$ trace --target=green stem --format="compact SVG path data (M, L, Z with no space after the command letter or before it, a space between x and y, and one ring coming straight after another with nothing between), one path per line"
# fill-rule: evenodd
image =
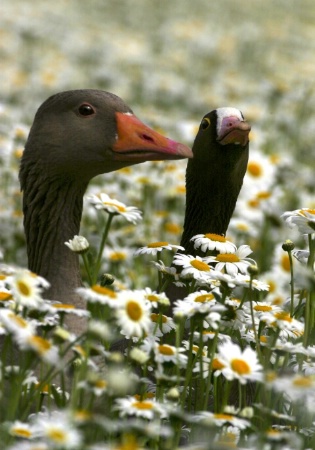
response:
M85 251L82 255L83 260L85 269L87 274L89 285L91 286L93 285L93 281L90 269L89 262L87 257L87 253Z
M194 318L191 318L189 344L189 352L187 365L187 369L184 386L182 393L182 400L181 404L183 409L185 406L185 402L187 393L187 389L189 384L191 381L192 374L194 365L193 362L193 338L195 326L195 323Z
M253 277L251 273L250 275L249 292L249 297L250 309L252 325L255 339L258 358L261 364L262 364L262 356L260 346L260 341L257 331L254 316L253 304L252 293L252 281Z
M294 313L294 280L293 263L292 252L288 250L288 254L290 266L290 275L291 281L290 283L291 287L290 291L291 295L290 310L290 316L293 317Z
M92 285L96 283L101 264L103 252L108 235L112 220L115 215L116 214L110 213L104 229L100 246L96 262L94 268L94 272L92 280L93 281Z
M209 363L209 370L208 375L205 392L203 408L205 410L207 410L209 397L211 386L212 372L212 368L213 360L217 346L218 336L219 331L216 331L211 347L211 351L209 345L208 350L208 356L210 360Z
M307 347L309 343L310 335L314 325L314 307L312 303L314 299L314 293L311 288L307 295L305 306L305 326L303 339L303 343L304 347ZM309 256L308 260L307 265L310 270L313 270L314 265L315 253L315 240L312 234L308 234L309 248Z

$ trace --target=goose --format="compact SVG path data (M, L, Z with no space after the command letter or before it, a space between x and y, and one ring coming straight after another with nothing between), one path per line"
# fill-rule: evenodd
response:
M207 113L202 119L192 148L193 158L187 162L186 177L186 202L184 224L180 245L185 249L184 253L196 256L204 256L200 249L195 249L191 238L196 235L209 233L224 236L226 232L240 192L247 167L249 152L249 134L251 127L245 120L243 114L238 109L230 107L222 107ZM172 301L185 296L186 290L171 284L166 288L166 293Z
M79 267L79 256L67 248L64 243L79 234L83 203L83 196L91 179L97 175L117 170L124 167L147 161L157 160L180 159L193 156L191 150L186 146L164 137L141 122L120 97L108 92L91 89L63 91L50 97L39 107L29 134L21 161L19 177L23 198L24 225L29 269L47 280L50 284L50 289L45 293L46 298L70 304L80 308L86 306L75 290L82 285ZM72 329L75 333L81 325L74 322Z

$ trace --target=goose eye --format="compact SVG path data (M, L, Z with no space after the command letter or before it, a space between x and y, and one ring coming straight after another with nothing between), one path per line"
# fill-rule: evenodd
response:
M82 116L88 116L96 113L95 112L95 111L91 105L87 104L82 104L79 108L79 114Z
M204 130L208 128L210 124L210 120L207 118L203 118L203 119L200 126L202 130L203 129Z

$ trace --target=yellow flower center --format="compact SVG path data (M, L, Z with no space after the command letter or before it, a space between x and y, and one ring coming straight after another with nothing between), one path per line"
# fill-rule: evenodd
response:
M148 248L156 248L165 246L169 245L168 242L162 241L158 242L154 242L147 245Z
M247 362L241 359L238 359L236 358L231 361L231 366L232 370L240 375L245 375L250 373L251 372L250 367L247 363Z
M206 236L205 237L213 241L224 242L226 242L226 238L224 236L212 233L208 233L204 235Z
M215 332L211 331L205 331L205 329L202 333L203 335L208 336L215 335Z
M151 302L157 302L159 301L159 297L158 296L153 294L150 294L146 296L146 299L150 301Z
M164 226L165 231L167 231L169 233L177 235L180 233L181 233L182 229L178 224L170 222L166 222Z
M77 345L73 347L73 350L78 353L81 357L85 358L87 355L86 351L84 350L82 346L78 345Z
M248 164L247 170L251 176L252 175L254 177L259 177L262 175L263 171L261 164L258 164L260 163L254 161L250 161Z
M273 315L277 318L276 319L289 322L292 322L292 318L291 318L290 314L284 311L281 311L276 313Z
M236 226L236 227L239 231L243 231L245 232L249 230L249 226L247 224L243 223L238 223Z
M128 315L130 319L136 322L140 320L143 314L143 311L139 303L133 300L129 300L126 306L126 310Z
M112 298L116 298L117 296L115 292L110 289L103 287L99 285L93 285L91 288L93 291L99 294L107 296Z
M62 304L53 304L52 306L57 309L75 309L75 306L71 304L64 304L60 303Z
M148 401L134 401L131 406L138 409L143 410L150 410L154 408L154 406L152 402Z
M276 289L276 284L275 282L271 280L267 280L267 284L269 285L269 293L271 293L275 291Z
M289 257L287 253L284 253L281 258L281 266L286 272L290 272L290 262Z
M20 281L17 281L17 287L19 291L23 296L28 297L29 297L31 293L31 289L30 289L29 285L22 280L18 280Z
M53 427L48 430L47 435L51 440L56 442L60 444L62 444L66 442L66 435L64 431L58 428L53 428Z
M282 305L284 303L285 299L284 297L278 296L274 298L272 302L272 304L277 306L278 305Z
M208 294L204 294L197 296L194 300L194 302L201 303L209 302L213 300L214 300L214 295L210 293Z
M86 410L82 409L83 410L77 410L74 415L76 420L81 421L83 421L91 419L92 416L90 412Z
M151 392L145 392L141 397L139 394L135 394L134 397L135 399L139 401L143 401L143 399L151 399L155 398L155 393Z
M305 388L312 387L313 383L313 382L309 377L305 377L301 376L296 378L293 380L293 385L298 387Z
M249 201L247 203L250 208L257 208L259 205L260 204L258 199L254 198L256 199L247 200Z
M258 192L256 196L258 198L256 199L262 200L267 199L271 197L271 192L267 191L260 191L262 192Z
M304 210L299 210L299 213L305 216L306 214L304 213L308 213L314 215L315 215L315 209L308 208Z
M173 348L170 346L166 344L163 344L158 346L158 349L161 354L168 356L174 355L175 354Z
M12 295L10 293L6 292L4 292L0 291L0 301L7 301L11 299L12 297Z
M27 439L31 437L32 435L32 433L28 430L24 428L22 428L16 427L11 430L11 433L15 435L23 438L27 438Z
M151 318L152 322L156 322L155 323L159 321L160 320L163 322L161 323L166 323L167 321L167 317L165 315L161 315L160 317L160 315L156 313L152 313L151 316Z
M268 343L268 337L264 335L261 335L260 338L260 342L264 343Z
M214 416L215 419L226 420L232 420L234 417L232 415L221 413L218 413L214 414Z
M263 312L267 312L273 309L271 308L273 307L266 305L255 305L253 309L256 311Z
M226 366L220 362L218 358L214 358L212 362L212 369L215 370L220 370L224 368Z
M232 263L239 262L240 260L236 254L225 254L221 253L223 254L219 254L216 256L216 260L220 262L228 262Z
M202 261L195 259L190 261L191 266L200 271L210 271L210 267L205 263Z
M176 187L176 193L178 194L182 194L183 196L186 192L186 188L185 185L181 185Z
M110 206L114 207L120 212L126 212L126 207L124 205L120 205L113 201L114 202L107 201L102 203L106 206Z
M39 336L32 336L28 338L28 340L37 350L40 354L43 354L47 352L51 347L51 343L47 340Z
M112 253L111 252L110 259L110 260L115 262L118 261L124 261L126 258L126 253L117 251Z
M95 383L95 387L98 388L103 389L107 387L107 382L104 380L97 380Z
M11 316L10 317L16 324L17 325L21 328L26 328L27 326L27 322L19 316L18 316L13 313L9 315Z

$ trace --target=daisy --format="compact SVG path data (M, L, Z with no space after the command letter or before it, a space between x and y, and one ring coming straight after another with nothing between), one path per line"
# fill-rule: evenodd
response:
M18 421L16 421L10 426L9 431L9 433L13 436L25 439L31 439L33 436L33 432L32 428L29 424Z
M59 303L56 302L51 304L51 310L54 312L64 313L77 315L79 317L89 317L90 315L89 311L82 309L76 308L73 304Z
M74 426L70 418L65 412L58 411L54 411L50 414L40 413L35 417L34 425L34 429L38 436L45 439L53 448L68 449L75 449L80 448L82 441L81 433Z
M222 373L227 380L232 380L236 379L240 381L241 384L245 384L249 381L258 381L262 380L262 367L258 361L256 352L247 346L243 352L238 345L231 342L226 342L218 346L218 359L224 366Z
M117 301L118 297L117 293L110 289L99 285L94 285L89 288L78 288L77 291L82 298L88 302L94 303L98 303L102 305L107 305L113 308L118 308L118 303Z
M142 219L142 212L137 208L132 206L128 207L123 203L111 198L105 193L101 193L98 195L93 195L87 198L93 206L98 210L104 210L112 214L119 215L123 216L126 220L135 224Z
M155 266L159 272L166 276L168 276L174 278L175 281L178 282L180 274L177 271L175 267L169 267L164 265L163 261L159 260L158 262L152 261L151 260L151 264Z
M173 311L174 314L181 312L188 318L192 317L197 314L202 314L206 315L211 312L216 311L225 310L225 306L217 304L214 294L205 290L201 290L190 294L182 300L178 300L174 302Z
M219 342L223 342L226 340L230 340L230 337L227 335L219 333L216 332L208 329L204 329L203 331L202 329L202 339L203 343L208 343L208 342L213 340L216 336L218 336ZM200 341L200 333L199 331L195 331L194 334L194 341L199 343Z
M137 347L133 347L130 351L129 353L129 357L136 362L141 365L142 365L146 364L149 360L150 358L149 354Z
M91 372L91 374L88 373L87 379L80 381L77 385L78 389L83 389L87 392L91 392L97 397L99 397L104 394L107 390L107 388L108 384L106 380L102 378L94 372Z
M186 348L180 347L175 347L168 344L157 344L154 346L155 354L155 358L156 362L161 363L166 363L171 362L181 367L186 367L187 362L188 358L184 353Z
M28 338L34 335L35 329L34 321L28 321L23 318L19 315L14 314L11 310L5 309L0 309L0 322L5 330L14 336L17 343L25 341Z
M153 292L150 288L146 287L143 292L144 293L144 297L149 303L153 308L158 308L158 305L168 306L170 305L170 301L169 300L164 292L158 293L154 291Z
M221 427L227 425L231 425L240 429L245 429L250 426L250 422L242 418L239 418L231 414L223 413L213 413L206 411L201 411L196 415L196 419L204 424L215 425Z
M135 392L136 383L138 380L137 376L129 371L127 367L119 366L117 363L110 366L106 373L107 390L110 395L114 396L119 397L127 395L131 392Z
M112 332L110 327L107 323L100 320L91 319L88 323L88 334L91 336L107 341L111 341L113 337Z
M290 313L281 309L279 311L278 309L275 311L271 311L265 313L260 316L260 320L265 322L271 327L280 329L280 337L287 337L289 336L296 339L303 336L304 330L304 324L291 316Z
M263 281L255 279L251 279L249 275L238 274L237 279L235 282L238 286L242 286L248 288L250 287L250 284L253 290L262 291L269 291L269 285Z
M23 307L27 307L29 309L35 309L43 303L43 300L41 296L42 290L39 282L36 275L32 273L27 270L19 270L13 276L10 283L13 295L17 303Z
M281 216L286 223L291 227L297 226L300 233L303 234L311 234L315 232L315 209L305 208L301 209L283 213Z
M211 268L201 257L197 256L195 257L190 255L180 254L176 254L173 260L173 264L177 265L182 267L181 272L181 278L192 278L197 279L204 278L210 275Z
M155 313L151 313L150 318L152 322L151 331L151 332L155 331L155 335L160 337L164 334L168 333L172 330L176 328L176 326L172 318L162 314Z
M159 403L152 399L140 400L134 397L130 396L129 397L116 399L116 405L115 409L119 411L120 417L130 416L134 416L150 420L152 420L157 416L161 417L165 417L165 411Z
M141 337L149 331L151 322L150 317L150 306L145 300L142 291L131 291L127 290L119 293L118 306L116 313L117 321L118 324L121 328L121 333L129 337Z
M135 252L135 256L142 254L149 254L154 256L159 252L163 251L164 250L170 250L175 251L180 250L184 250L184 247L177 245L169 244L169 243L165 241L160 241L162 242L153 242L149 244L146 246L142 247Z
M251 265L257 265L253 259L247 257L252 251L248 245L241 245L236 251L235 253L222 253L215 256L209 256L204 259L209 263L215 263L215 267L214 267L216 271L224 271L228 274L232 276L237 275L239 271L243 274L247 274L247 268Z
M89 243L85 237L77 235L75 235L73 239L66 242L65 243L66 246L73 252L81 254L86 252L89 248Z
M42 360L51 365L57 365L60 359L59 354L58 347L54 345L48 340L36 335L31 335L33 336L29 336L24 340L20 340L19 345L21 349L29 350L33 350Z
M285 392L291 399L296 401L311 395L314 401L314 396L315 380L313 375L307 375L296 374L292 376L282 377L277 377L271 385L278 391Z
M226 239L225 236L220 235L211 233L206 234L199 234L191 238L191 241L194 241L194 248L200 248L202 252L212 251L215 250L221 253L235 253L236 249L236 245Z

